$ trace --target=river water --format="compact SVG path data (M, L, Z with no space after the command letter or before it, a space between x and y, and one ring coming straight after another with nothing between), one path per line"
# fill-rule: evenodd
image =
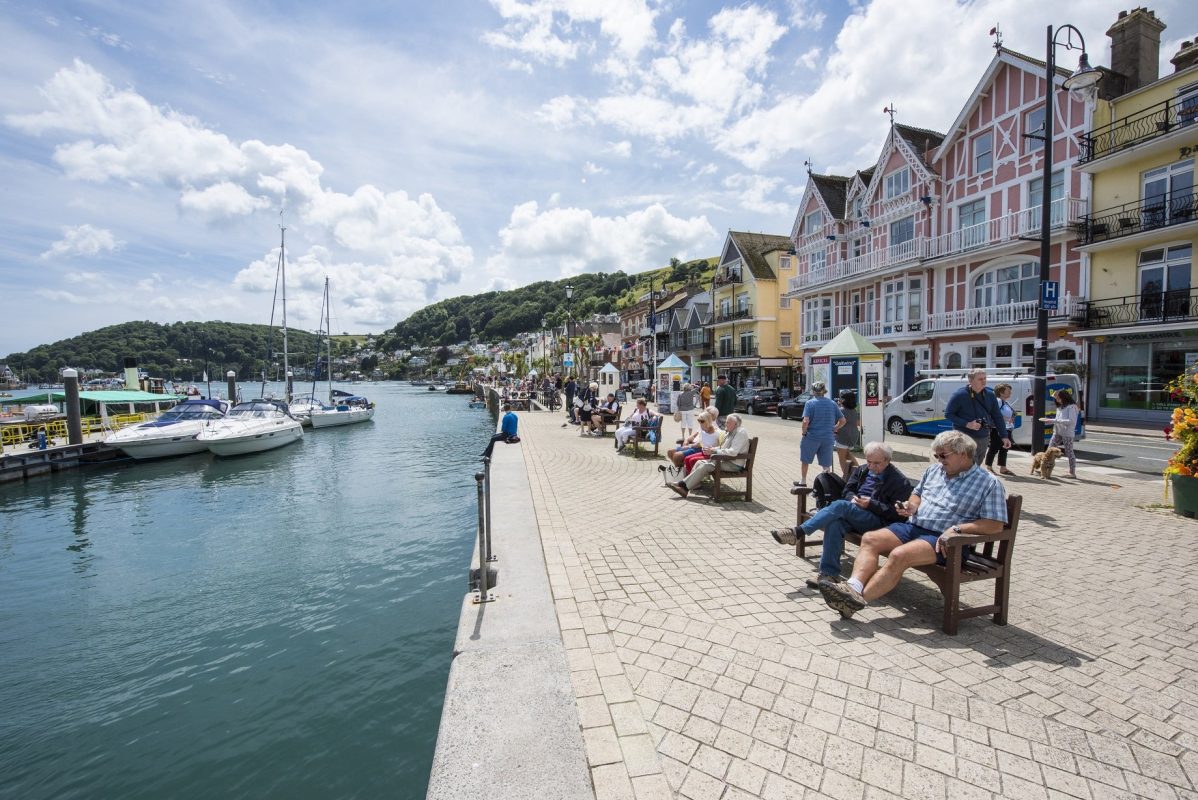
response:
M265 453L219 460L207 454L69 472L0 487L0 797L238 798L420 798L424 796L477 519L473 473L494 421L488 412L467 409L467 399L400 384L354 385L378 403L373 422L306 433L301 443Z

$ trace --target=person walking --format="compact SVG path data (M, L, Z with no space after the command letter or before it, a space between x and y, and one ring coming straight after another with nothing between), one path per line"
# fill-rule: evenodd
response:
M1008 475L1014 474L1007 466L1008 448L1003 447L997 428L989 427L990 435L989 449L985 458L985 466L993 473L995 460L997 460L999 474ZM1013 431L1014 423L1014 410L1009 401L1013 388L1010 384L1002 383L995 386L994 391L1004 423L1009 434Z
M736 391L729 383L726 375L721 374L717 378L717 387L715 391L714 403L718 410L719 416L717 423L720 427L725 427L727 418L735 411Z
M996 395L987 386L987 375L985 369L973 368L968 371L966 384L952 393L945 407L945 418L952 424L954 429L975 440L974 460L977 465L982 465L989 447L991 426L996 429L1002 447L1010 449L1011 443L1008 431L1004 424Z
M683 441L687 439L694 433L696 427L695 419L696 415L696 405L699 401L699 395L692 384L685 383L678 398L677 408Z
M844 424L845 418L839 406L826 396L826 384L822 381L816 381L811 384L812 398L805 403L802 420L802 438L800 448L801 470L800 485L806 485L808 470L813 461L818 460L822 471L831 471L836 434Z
M841 397L841 412L844 418L844 423L836 432L834 444L843 480L848 481L851 472L859 466L852 450L861 448L862 442L862 434L860 418L857 408L856 394L851 391L845 391Z
M577 383L573 374L570 374L565 386L567 415L570 423L576 423L576 419L575 410L573 402L577 391Z
M709 381L703 381L700 385L700 407L705 409L711 405L712 391Z
M1069 477L1076 478L1076 458L1074 450L1074 437L1079 414L1079 407L1075 402L1069 389L1061 389L1051 394L1057 407L1055 416L1042 418L1042 422L1053 425L1053 431L1049 446L1058 447L1067 458L1069 466Z

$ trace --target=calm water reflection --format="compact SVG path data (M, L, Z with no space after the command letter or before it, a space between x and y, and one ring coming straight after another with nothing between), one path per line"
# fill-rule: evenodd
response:
M199 455L100 471L76 471L0 489L0 797L423 797L475 525L473 459L495 424L488 413L467 409L467 398L393 384L359 386L380 403L373 423L307 432L301 444L228 460Z

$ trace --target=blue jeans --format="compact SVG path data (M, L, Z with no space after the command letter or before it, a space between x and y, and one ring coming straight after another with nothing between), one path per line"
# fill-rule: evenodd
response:
M808 534L823 529L823 543L819 570L821 574L836 576L841 575L840 560L843 549L844 536L848 532L863 533L884 527L884 521L871 511L860 508L850 501L840 499L817 511L814 516L801 526L804 533Z

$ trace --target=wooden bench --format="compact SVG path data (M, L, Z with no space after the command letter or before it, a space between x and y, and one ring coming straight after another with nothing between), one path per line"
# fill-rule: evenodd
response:
M606 435L610 427L613 431L623 424L620 418L622 407L618 404L614 414L610 416L603 416L602 422L598 430L601 437Z
M663 417L657 416L658 422L656 425L639 425L633 426L636 435L628 442L633 448L634 458L639 458L641 443L649 443L651 439L650 432L657 434L652 439L653 450L655 458L660 455L660 447L662 436L662 425L664 421Z
M966 535L950 537L946 543L945 565L935 564L915 567L936 584L944 598L943 631L949 635L957 635L959 620L993 614L993 623L1007 625L1012 554L1023 500L1020 495L1008 495L1007 500L1008 522L999 533L988 535ZM966 610L960 607L960 588L962 584L990 579L995 582L994 603ZM812 492L811 487L800 486L792 488L791 493L797 496L797 524L802 524L815 513L807 511L807 498ZM806 548L823 544L822 539L810 540L800 536L796 544L796 556L806 558ZM859 546L862 535L849 532L845 540Z
M723 482L730 479L745 479L746 482L744 492L732 492L738 494L742 494L745 502L752 502L752 476L758 441L758 437L752 437L750 441L750 445L745 461L745 469L735 472L727 472L720 469L721 462L732 461L740 457L728 455L715 455L711 459L716 465L716 469L713 473L713 479L712 502L719 502L721 498L722 486Z

